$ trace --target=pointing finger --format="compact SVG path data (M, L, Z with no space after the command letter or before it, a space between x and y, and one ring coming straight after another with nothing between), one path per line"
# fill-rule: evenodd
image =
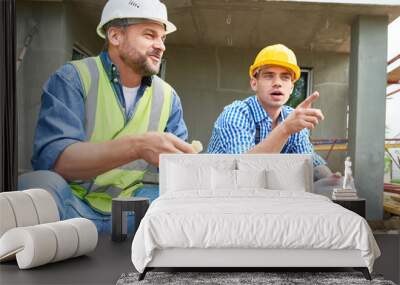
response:
M324 116L320 109L309 108L304 110L303 109L303 114L308 116L312 116L316 117L320 120L324 120Z
M299 108L310 108L312 103L317 100L319 96L319 92L317 91L316 90L313 94L308 97L301 103L296 107Z

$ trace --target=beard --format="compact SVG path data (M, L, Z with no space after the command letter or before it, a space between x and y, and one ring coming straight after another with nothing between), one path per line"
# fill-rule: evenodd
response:
M132 47L129 49L125 49L121 51L120 56L123 62L128 66L135 72L143 76L151 76L159 73L161 62L161 53L156 50L149 51L144 54L140 52L136 49ZM160 57L160 63L152 63L149 57L153 55Z

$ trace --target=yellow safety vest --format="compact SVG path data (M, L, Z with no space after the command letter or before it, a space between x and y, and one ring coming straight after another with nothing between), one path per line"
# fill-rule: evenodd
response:
M91 57L86 59L70 62L77 68L84 89L86 118L85 124L86 136L89 142L102 142L119 138L126 135L137 135L152 131L164 132L171 111L172 97L172 87L157 76L153 76L152 84L145 92L138 102L133 117L127 122L124 111L111 84L101 61L100 57ZM121 166L100 175L89 181L75 181L70 183L73 193L78 197L88 202L91 207L99 212L107 214L111 212L111 200L115 197L130 197L134 191L143 186L142 181L145 174L151 168L149 164L143 160L137 160Z

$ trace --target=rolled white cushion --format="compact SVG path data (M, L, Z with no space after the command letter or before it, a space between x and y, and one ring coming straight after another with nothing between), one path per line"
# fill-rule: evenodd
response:
M26 269L42 265L47 263L54 262L88 253L96 247L98 238L96 226L89 220L82 218L76 218L63 221L26 227L20 227L8 230L0 239L0 261L8 260L11 258L16 257L18 265L20 269Z
M59 221L59 214L57 206L55 201L51 194L47 191L43 189L31 189L23 191L23 192L29 195L34 203L39 220L39 224L49 223Z
M97 229L94 223L88 219L82 218L76 218L67 220L62 221L69 224L74 227L78 235L78 247L74 255L74 257L85 254L95 249L97 245L98 239L98 234Z
M0 238L0 261L4 259L8 260L14 256L16 256L17 262L20 269L26 269L42 265L51 262L56 252L57 244L56 238L52 230L41 225L35 225L37 226L21 227L15 228L8 231Z
M2 196L6 198L9 202L15 216L16 224L17 227L22 227L35 225L39 223L38 217L33 201L30 196L22 191L16 191L12 192L4 192L0 194Z
M0 237L8 230L15 227L28 226L45 223L54 222L59 220L59 213L55 202L51 194L45 190L41 189L29 189L29 190L0 193Z
M13 210L9 201L9 200L4 197L4 196L0 195L0 237L6 232L10 229L14 228L18 225L16 225L16 221Z
M67 259L75 255L78 248L78 234L75 229L71 229L71 224L63 222L57 222L53 223L43 224L43 226L49 228L53 232L56 237L57 246L56 248L56 252L51 262L56 262L62 260Z

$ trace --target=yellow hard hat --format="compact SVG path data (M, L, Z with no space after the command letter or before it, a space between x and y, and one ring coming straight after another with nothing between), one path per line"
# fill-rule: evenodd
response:
M296 56L292 50L281 44L274 45L268 46L262 49L257 55L254 61L253 65L251 65L249 69L249 73L250 77L254 77L254 72L260 67L266 65L273 65L278 66L289 69L294 73L295 81L299 79L301 74L299 66L297 64Z

